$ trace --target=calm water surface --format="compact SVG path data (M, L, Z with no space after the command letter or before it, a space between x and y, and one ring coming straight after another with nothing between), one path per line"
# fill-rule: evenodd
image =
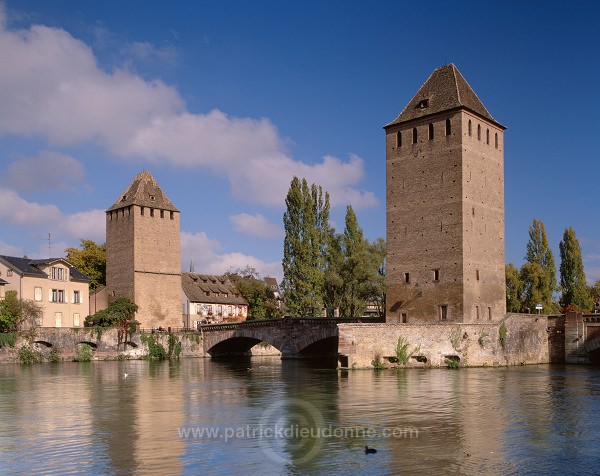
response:
M198 359L169 362L136 361L50 364L32 366L0 365L0 474L77 474L110 475L147 474L259 474L263 475L364 474L600 474L600 368L572 366L532 366L513 368L484 369L339 372L300 362L282 362L277 358L262 357L242 362L223 362ZM365 444L377 449L377 454L365 454Z

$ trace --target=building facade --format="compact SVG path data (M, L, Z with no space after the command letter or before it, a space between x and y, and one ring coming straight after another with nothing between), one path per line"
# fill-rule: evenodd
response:
M386 194L387 272L386 318L388 322L405 323L450 322L477 322L501 319L505 313L504 198L504 127L493 118L453 64L435 70L396 119L384 127L386 134Z
M0 287L4 289L4 293L10 291L16 291L19 298L30 300L41 306L43 310L43 318L35 324L42 327L83 327L85 318L88 314L89 286L91 279L79 271L65 259L61 258L32 260L28 258L22 258L7 256L0 256L0 281L7 283ZM3 293L0 298L5 298Z
M150 173L144 172L137 175L119 198L106 212L106 289L108 303L119 297L127 297L139 306L137 318L142 328L173 327L183 327L181 306L180 212L166 196Z
M216 323L229 322L238 322L246 320L248 311L248 303L241 295L238 289L227 277L192 273L182 273L181 284L183 295L183 317L186 327L197 328L198 324L212 322Z

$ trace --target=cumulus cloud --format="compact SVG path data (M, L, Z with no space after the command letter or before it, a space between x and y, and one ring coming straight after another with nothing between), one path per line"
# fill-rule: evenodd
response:
M96 241L104 241L105 233L105 215L103 210L93 210L71 214L63 214L55 205L30 202L19 196L15 191L0 187L0 224L5 223L37 228L46 232L51 231L55 234L77 239L84 238Z
M15 190L20 191L63 190L68 190L85 183L85 171L83 165L73 157L52 151L41 151L38 155L31 157L24 157L9 164L3 175L2 184L8 185Z
M13 256L22 257L24 254L24 250L21 248L17 246L11 245L7 243L0 241L0 255Z
M296 175L323 186L330 193L333 206L350 203L355 209L377 205L376 195L357 186L364 177L364 161L353 154L347 161L328 156L313 164L294 160L286 149L287 139L281 137L275 125L268 119L242 118L232 117L219 110L198 114L187 111L183 100L176 90L160 81L147 81L130 71L117 68L107 73L100 67L90 47L63 30L38 25L22 30L8 30L0 17L0 135L42 136L51 144L68 145L95 142L117 157L185 167L203 167L226 178L235 197L272 206L282 206L291 178ZM157 56L170 54L145 43L129 45L130 51L138 56Z
M275 277L280 281L282 277L282 271L281 262L266 262L257 257L236 252L230 253L219 254L220 244L218 241L211 239L203 232L195 233L181 232L181 245L182 269L186 271L190 269L190 263L193 262L195 271L200 273L209 274L222 274L232 269L243 268L247 266L251 266L259 272L261 276L271 276Z
M276 238L282 236L283 232L279 226L271 222L264 216L260 214L252 215L244 213L234 215L229 218L235 230L241 233L262 238Z

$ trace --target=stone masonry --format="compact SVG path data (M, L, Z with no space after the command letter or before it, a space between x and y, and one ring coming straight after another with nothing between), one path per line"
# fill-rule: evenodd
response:
M419 323L454 322L477 323L497 321L505 316L504 191L503 126L494 120L454 65L447 65L434 71L396 120L385 126L386 136L387 295L387 323Z

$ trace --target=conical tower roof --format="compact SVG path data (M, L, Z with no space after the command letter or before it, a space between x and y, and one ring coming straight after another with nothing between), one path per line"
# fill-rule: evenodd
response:
M436 69L421 87L417 93L396 119L384 127L395 125L453 109L464 108L504 129L506 128L494 120L473 90L453 63Z
M170 211L180 212L167 197L162 190L153 177L148 171L144 171L136 176L119 198L107 211L110 211L134 205Z

